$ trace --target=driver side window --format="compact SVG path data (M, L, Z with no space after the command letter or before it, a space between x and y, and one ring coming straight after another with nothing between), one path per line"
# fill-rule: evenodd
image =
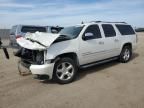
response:
M86 30L83 37L83 40L89 40L94 39L101 38L101 35L100 30L98 25L90 25Z

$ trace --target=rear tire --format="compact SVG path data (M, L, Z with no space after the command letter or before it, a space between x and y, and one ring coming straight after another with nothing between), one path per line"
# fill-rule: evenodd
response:
M75 79L77 71L77 67L75 62L70 58L62 58L57 62L56 63L54 67L54 72L53 77L56 82L62 84L66 84L71 82Z
M120 62L122 63L126 63L131 59L132 53L132 48L129 46L124 46L119 57Z

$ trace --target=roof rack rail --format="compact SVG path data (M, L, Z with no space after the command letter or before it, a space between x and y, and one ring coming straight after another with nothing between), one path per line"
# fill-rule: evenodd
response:
M114 22L102 21L92 21L90 22L99 23L103 22L106 23L123 23L128 24L125 22Z

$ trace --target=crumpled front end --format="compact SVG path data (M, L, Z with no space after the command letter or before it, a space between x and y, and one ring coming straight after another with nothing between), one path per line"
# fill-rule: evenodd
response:
M15 56L20 57L22 61L23 60L25 63L30 64L36 64L41 65L45 63L45 55L46 51L45 50L41 51L37 50L32 50L24 48L22 48L18 50L15 54Z
M48 49L53 42L59 37L59 34L45 33L38 32L34 33L28 33L24 36L26 37L21 37L17 39L17 43L22 47L27 49L36 50L43 50Z
M39 75L46 75L50 78L48 79L51 79L53 74L54 63L46 63L45 56L47 51L45 50L41 51L37 50L32 50L24 48L20 48L22 49L19 49L17 53L14 55L21 58L21 65L31 71L32 74Z
M21 46L21 50L20 48L15 55L16 56L21 58L21 61L23 65L24 66L30 70L32 74L41 75L48 75L50 80L52 77L54 65L54 63L47 63L46 61L46 57L47 51L50 46L59 36L58 34L44 33L37 32L35 33L30 33L26 34L25 38L22 37L17 39L17 43Z

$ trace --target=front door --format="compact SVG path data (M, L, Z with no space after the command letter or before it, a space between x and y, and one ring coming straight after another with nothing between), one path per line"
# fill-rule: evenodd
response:
M80 65L91 63L102 59L103 59L104 55L103 57L104 47L104 38L102 36L98 25L92 25L88 26L84 33L82 37L82 39L80 39L80 45L79 49L80 48L79 52L80 60L79 59Z

